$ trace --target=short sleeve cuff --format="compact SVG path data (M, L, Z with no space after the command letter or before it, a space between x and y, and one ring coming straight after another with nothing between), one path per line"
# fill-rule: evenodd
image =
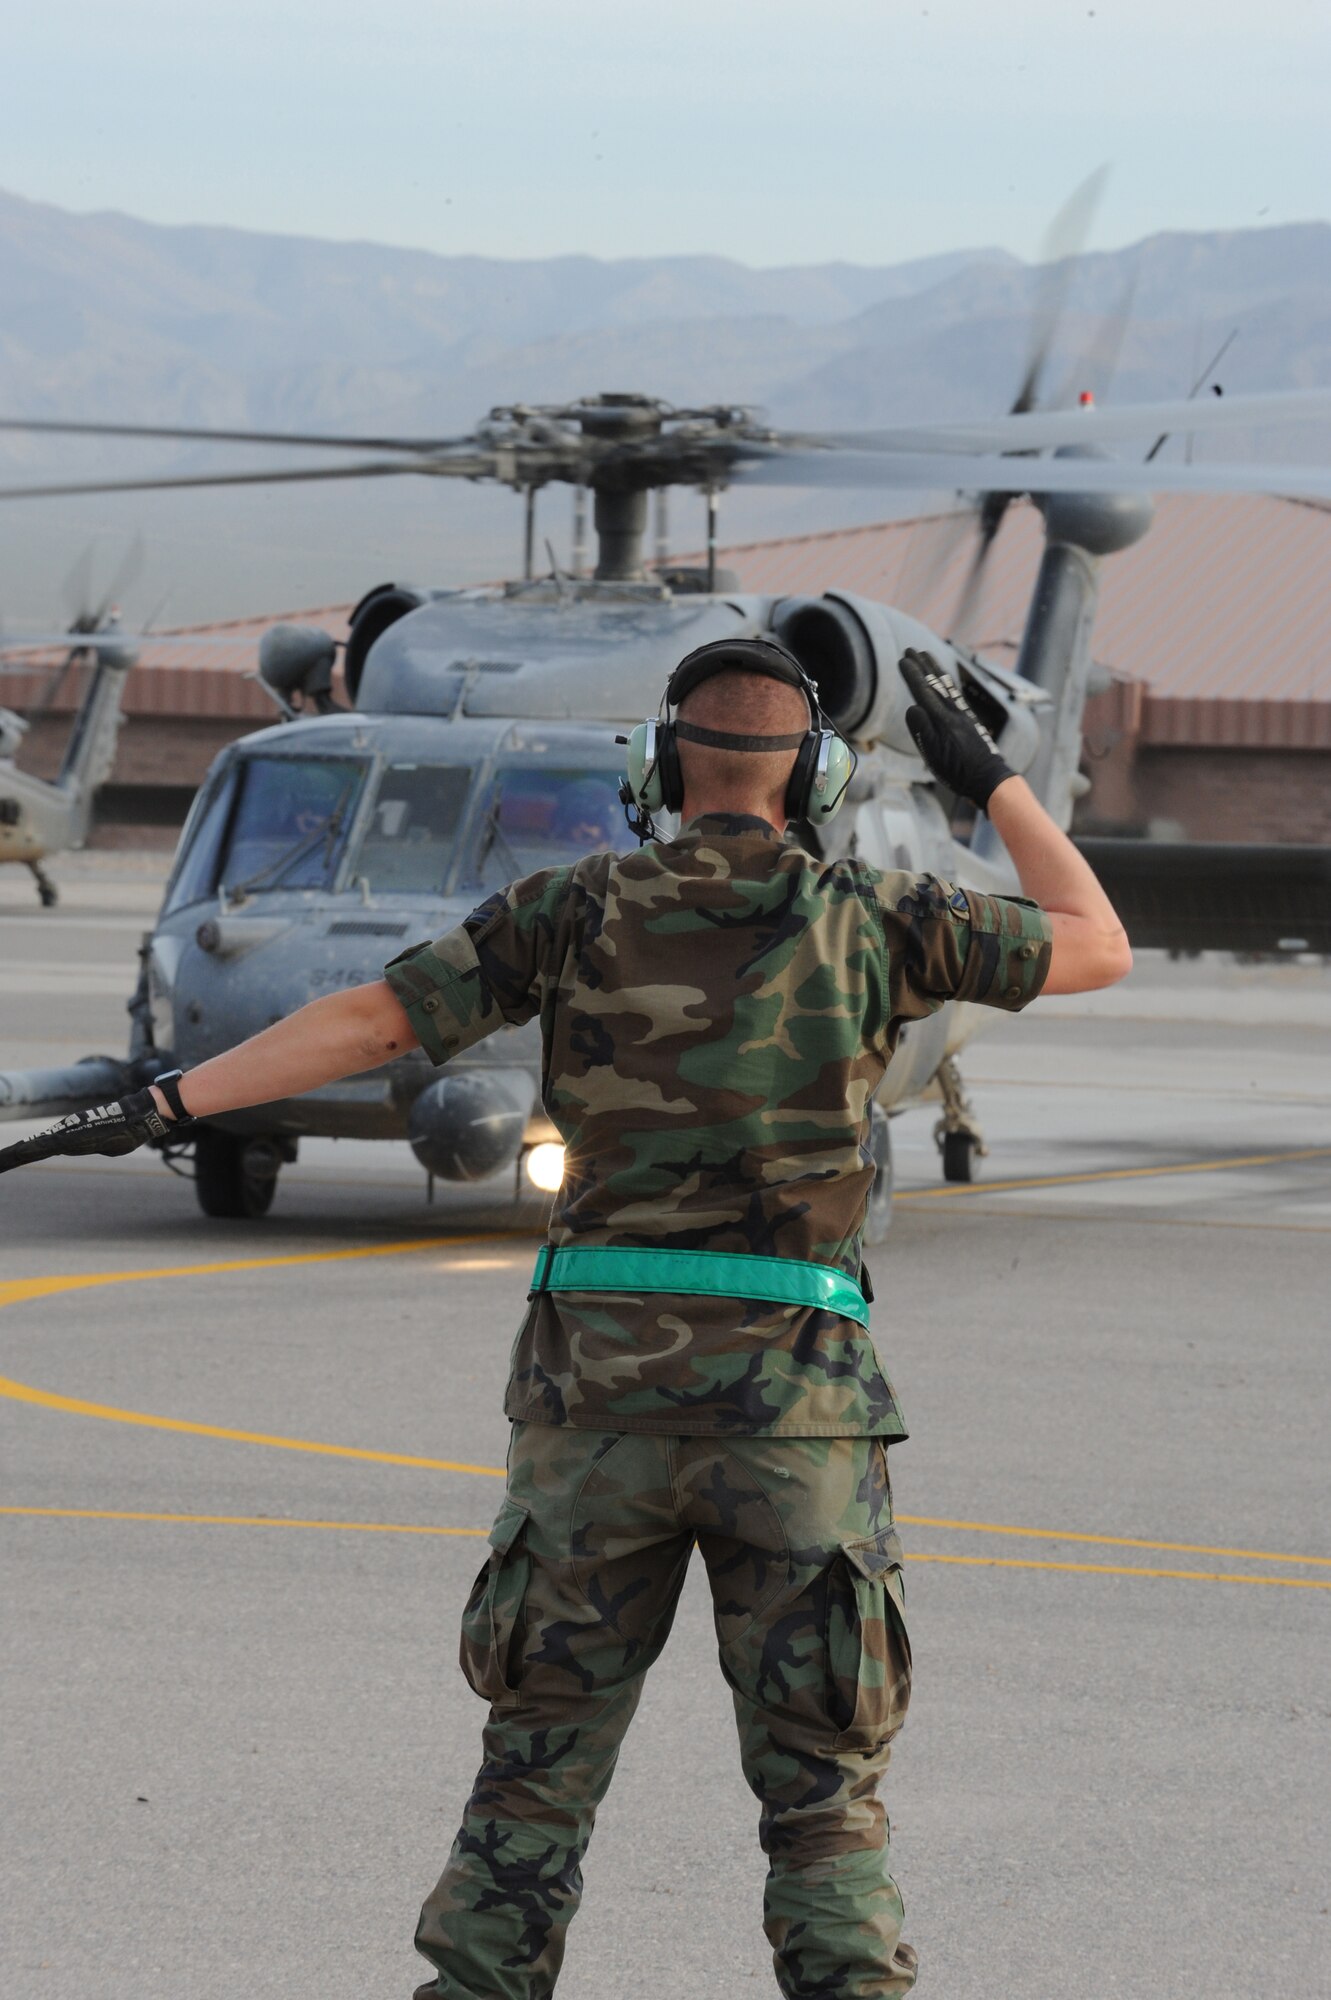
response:
M1052 928L1045 912L1038 905L1023 898L993 897L967 889L968 939L961 980L955 997L1017 1013L1040 993L1049 973L1052 951Z
M405 1010L422 1049L436 1066L443 1063L490 1032L498 1023L496 1004L482 977L475 948L467 929L460 927L431 942L410 948L384 967L384 977Z

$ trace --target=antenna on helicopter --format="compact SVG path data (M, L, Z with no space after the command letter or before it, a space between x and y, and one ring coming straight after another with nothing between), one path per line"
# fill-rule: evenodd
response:
M1194 400L1206 384L1223 357L1238 336L1239 328L1235 327L1230 332L1205 367L1197 377L1188 393L1188 401ZM1158 436L1146 455L1145 463L1153 462L1170 436L1166 430ZM1222 397L1224 392L1221 385L1212 383L1211 388L1213 396ZM1192 440L1189 432L1187 448L1187 457L1190 464Z

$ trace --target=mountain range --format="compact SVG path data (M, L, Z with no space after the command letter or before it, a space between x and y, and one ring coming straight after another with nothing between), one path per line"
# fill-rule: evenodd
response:
M643 390L675 401L760 403L777 423L845 429L899 420L987 416L1011 402L1047 274L994 247L875 268L838 263L758 270L720 257L490 259L200 227L164 227L114 213L79 215L0 193L0 415L443 436L468 429L495 402L561 400L603 388ZM355 488L289 488L5 504L0 540L0 611L12 624L52 618L63 576L91 534L106 567L139 528L150 549L133 616L168 591L167 622L350 598L387 574L451 582L510 569L518 528L511 496L403 480ZM1220 233L1167 233L1077 261L1045 389L1057 401L1086 386L1119 400L1181 394L1232 332L1218 377L1229 391L1331 383L1331 223ZM11 434L0 441L6 483L268 464L266 449L68 442ZM735 540L902 512L873 495L728 495L722 520ZM1331 437L1309 433L1205 442L1206 455L1326 456ZM567 507L556 496L542 501L542 528L567 552ZM676 498L677 543L697 545L689 499Z

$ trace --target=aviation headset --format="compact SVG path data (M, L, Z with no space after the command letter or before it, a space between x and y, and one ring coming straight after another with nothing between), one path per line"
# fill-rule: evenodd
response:
M620 792L625 804L647 815L662 810L677 812L683 804L684 786L678 751L679 740L734 751L761 753L797 749L784 800L786 817L820 826L836 815L859 759L822 711L815 684L792 654L774 640L761 638L712 641L686 656L671 673L657 716L637 725L627 739L627 775ZM759 674L799 689L808 703L810 727L804 732L761 737L706 728L675 718L670 712L699 686L719 673L735 670Z

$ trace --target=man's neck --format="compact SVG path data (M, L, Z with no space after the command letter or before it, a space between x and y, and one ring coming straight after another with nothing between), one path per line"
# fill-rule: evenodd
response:
M730 796L713 798L704 793L698 794L685 794L680 813L680 825L707 814L745 814L765 820L779 834L784 834L787 822L782 806L770 799L754 800Z

